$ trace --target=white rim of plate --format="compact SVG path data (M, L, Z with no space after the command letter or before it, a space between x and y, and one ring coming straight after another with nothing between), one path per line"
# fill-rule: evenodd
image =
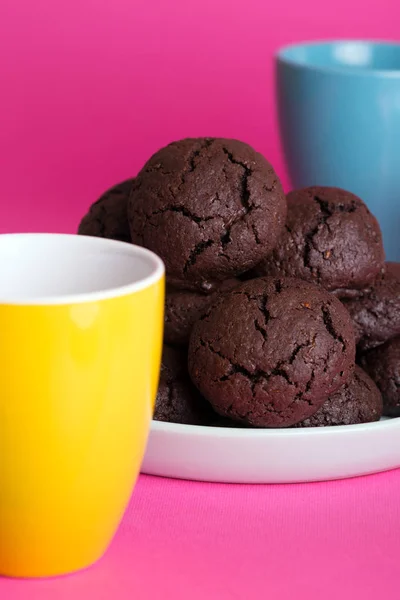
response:
M279 429L277 428L245 428L209 426L179 424L152 420L151 430L155 432L162 432L172 434L180 434L197 436L220 437L234 437L238 438L261 437L273 437L316 436L325 435L327 431L337 434L346 434L366 432L379 428L384 429L397 426L397 421L400 417L395 417L391 418L385 418L380 421L368 423L322 427L286 428Z

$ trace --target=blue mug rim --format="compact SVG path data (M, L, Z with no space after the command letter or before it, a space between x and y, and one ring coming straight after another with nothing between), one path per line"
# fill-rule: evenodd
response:
M288 44L278 49L274 54L274 58L278 62L295 68L328 74L333 74L351 77L357 76L364 77L375 77L400 78L400 69L390 69L368 68L362 68L355 66L339 66L320 65L304 62L300 62L298 59L288 56L289 51L298 48L306 48L314 46L331 47L339 45L361 44L366 46L379 47L385 46L390 48L394 48L400 52L400 42L392 40L346 39L319 40L294 43Z

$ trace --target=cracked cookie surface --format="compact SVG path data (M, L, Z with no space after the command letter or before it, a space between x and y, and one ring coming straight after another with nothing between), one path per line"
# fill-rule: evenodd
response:
M377 221L360 198L339 188L321 187L311 187L291 192L287 195L288 212L285 230L272 254L257 266L255 272L259 275L286 276L296 277L317 283L340 297L355 295L355 290L362 290L371 284L384 266L384 253L380 228Z
M382 410L383 406L381 393L374 382L363 369L356 365L354 372L346 384L328 398L314 415L298 424L293 427L317 427L347 425L378 421L382 415Z
M187 369L187 352L164 345L162 360L159 386L156 401L154 416L154 420L176 423L196 425L208 425L215 417L214 413L206 401L200 394L191 381Z
M344 301L345 305L348 310L353 321L358 349L362 352L377 346L396 336L400 335L400 263L388 262L385 266L385 273L378 278L371 290L357 299Z
M400 416L400 337L396 337L382 345L367 352L361 357L360 362L363 367L375 382L382 394L383 398L383 411L386 416Z
M168 281L178 286L185 282L194 282L199 289L214 280L219 281L236 276L252 268L271 251L282 231L286 216L286 199L280 182L271 165L258 153L245 143L239 141L216 138L197 138L178 141L163 148L151 157L135 179L128 206L128 213L133 242L155 251L165 261Z
M249 281L229 292L194 326L189 343L189 373L196 386L220 415L259 427L285 427L296 424L315 413L327 398L347 381L354 367L355 349L354 332L349 314L339 300L318 286L299 280L267 277Z
M113 239L121 241L130 242L131 238L127 213L127 205L133 179L130 179L119 184L108 190L94 203L90 207L88 212L82 219L78 228L78 234Z
M230 290L242 283L237 279L230 279L223 282L210 294L205 294L198 291L182 290L171 286L167 286L166 295L164 333L164 339L167 344L178 345L188 345L191 331L195 323L216 300L221 294Z

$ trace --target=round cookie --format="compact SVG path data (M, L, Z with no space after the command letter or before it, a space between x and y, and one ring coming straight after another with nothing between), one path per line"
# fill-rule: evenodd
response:
M198 425L208 425L215 416L211 408L207 402L201 396L190 380L187 370L187 356L185 352L164 345L159 386L156 400L154 416L154 420L176 423Z
M383 413L388 416L400 416L400 336L390 340L384 344L365 353L360 360L361 364L375 382L382 394L383 398Z
M355 349L354 333L349 315L339 300L318 286L299 280L289 279L259 278L245 283L224 296L224 301L213 306L205 316L195 324L190 338L188 363L190 376L199 390L209 401L216 412L223 416L259 427L288 427L311 416L320 408L327 397L338 389L348 380L354 367Z
M256 274L261 275L297 277L317 283L330 291L335 291L341 298L352 294L351 290L362 290L370 286L384 266L384 252L379 224L361 199L351 193L338 188L326 187L310 187L289 193L287 197L288 212L285 230L272 254L264 260L256 268Z
M240 281L236 279L229 279L219 285L211 294L207 294L196 291L182 290L168 285L166 295L164 335L164 339L167 344L180 345L188 345L190 334L194 324L215 301L223 293L239 285Z
M382 415L383 406L381 393L373 381L364 370L356 366L353 374L347 383L343 385L340 389L329 397L315 414L309 418L294 426L295 427L319 427L358 424L378 421Z
M356 338L356 342L360 351L364 351L377 346L394 337L400 335L400 263L387 262L384 274L377 279L373 288L358 299L345 301L345 305L352 317Z
M140 172L133 185L128 207L128 214L133 242L153 250L164 260L169 283L179 287L190 282L198 288L207 287L214 280L221 281L238 275L253 267L272 250L283 229L286 216L286 199L277 175L265 158L242 141L214 138L197 138L178 141L163 148L153 155Z
M130 179L115 186L108 190L94 203L90 207L88 212L82 219L79 225L78 234L118 240L127 242L131 242L131 238L127 214L127 205L133 179Z

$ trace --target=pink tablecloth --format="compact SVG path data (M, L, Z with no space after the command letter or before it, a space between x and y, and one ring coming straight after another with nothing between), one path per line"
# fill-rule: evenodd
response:
M278 486L241 486L206 484L141 477L122 525L106 556L91 569L73 576L45 581L20 581L0 580L0 598L6 600L133 600L216 600L266 598L273 600L313 599L336 600L376 600L380 593L385 600L399 599L400 513L400 470L394 472L347 481L317 484Z

